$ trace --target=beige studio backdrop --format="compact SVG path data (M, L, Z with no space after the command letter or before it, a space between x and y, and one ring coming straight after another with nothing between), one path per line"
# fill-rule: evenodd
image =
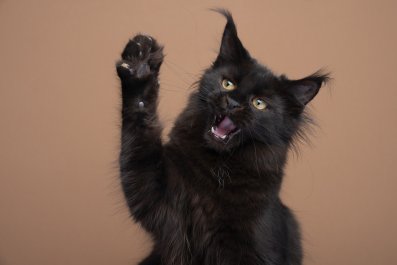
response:
M302 226L307 265L356 265L397 264L396 242L397 234L397 176L396 172L397 122L397 51L397 1L322 1L308 0L208 1L105 1L1 0L0 5L0 225L0 265L120 265L135 264L149 252L151 242L145 232L130 220L120 190L117 177L117 160L119 145L119 90L114 64L129 37L138 32L150 33L165 45L166 58L161 73L162 82L160 115L167 132L186 100L190 86L215 57L225 21L220 15L206 10L212 7L224 7L232 10L242 41L253 55L277 73L285 73L292 78L303 77L323 67L332 72L334 83L320 91L311 108L320 126L312 137L311 145L302 145L300 155L290 157L283 189L283 199L296 213Z

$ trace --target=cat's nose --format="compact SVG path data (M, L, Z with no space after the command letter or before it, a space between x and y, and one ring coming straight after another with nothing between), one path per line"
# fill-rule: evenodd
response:
M225 96L225 101L226 105L225 103L227 109L232 111L241 108L241 106L237 101L233 99L228 96Z

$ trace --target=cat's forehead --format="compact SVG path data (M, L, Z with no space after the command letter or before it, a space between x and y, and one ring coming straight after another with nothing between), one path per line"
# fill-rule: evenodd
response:
M257 82L257 83L268 84L275 82L278 78L268 69L263 67L255 67L257 68L250 69L250 70L247 74L243 76L242 81L249 80L253 80Z
M267 91L274 90L277 86L279 78L273 74L273 72L261 65L255 65L255 67L251 67L247 72L242 75L240 81L240 85L250 91L255 91L255 93L265 92Z
M249 64L235 65L229 65L219 68L219 73L223 76L234 80L240 82L250 80L254 80L257 82L265 83L270 82L274 82L274 80L278 79L269 69L261 65L254 63Z

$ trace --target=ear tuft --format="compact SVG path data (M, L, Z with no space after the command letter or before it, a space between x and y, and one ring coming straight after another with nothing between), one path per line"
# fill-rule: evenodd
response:
M229 10L221 8L211 8L208 10L213 11L222 15L226 18L228 23L231 22L231 24L235 24L234 23L231 12Z
M320 70L309 76L302 79L296 80L288 80L287 85L287 89L286 87L288 93L293 96L297 103L303 107L311 101L317 94L321 86L330 80L330 76L329 73L324 73Z

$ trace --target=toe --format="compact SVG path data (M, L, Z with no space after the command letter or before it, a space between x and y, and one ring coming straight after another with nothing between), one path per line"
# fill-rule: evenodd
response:
M140 44L136 44L138 43L132 40L130 41L129 41L124 50L122 54L122 58L125 60L138 57L141 52L142 54L142 49Z

